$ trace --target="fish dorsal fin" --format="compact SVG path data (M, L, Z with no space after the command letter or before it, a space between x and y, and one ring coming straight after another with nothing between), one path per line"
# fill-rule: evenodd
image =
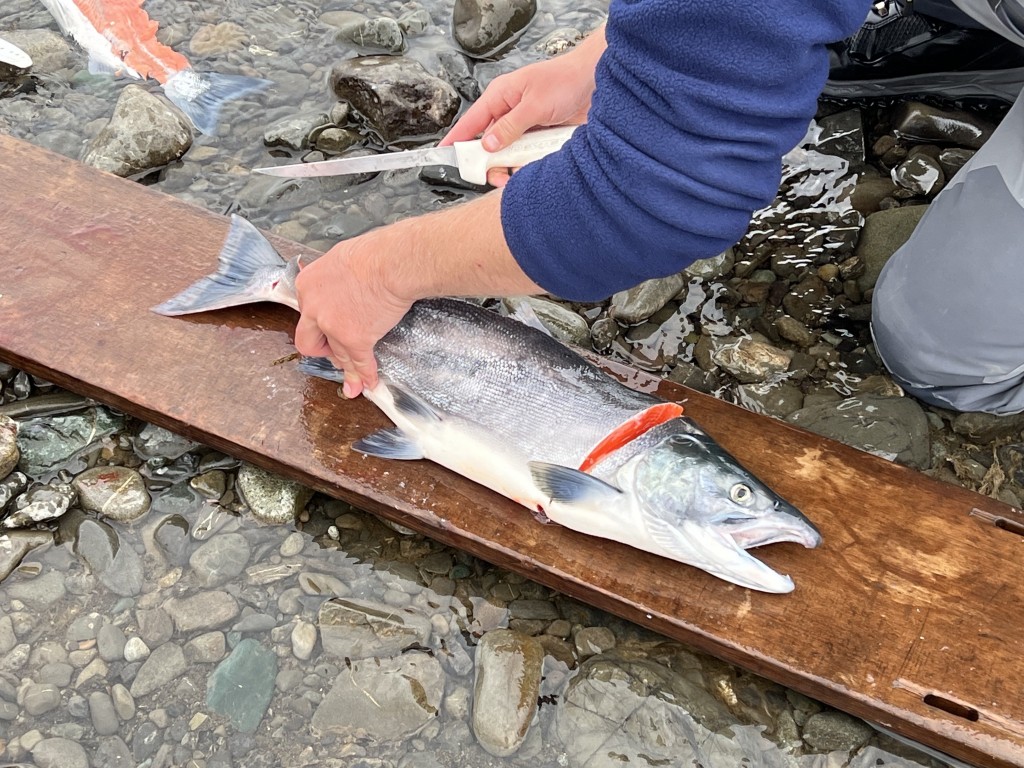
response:
M387 428L378 431L353 443L352 448L360 453L381 458L396 460L415 460L425 458L421 448L398 428Z
M677 403L662 403L650 407L628 419L613 430L592 449L580 464L580 471L587 472L609 455L631 442L653 428L683 414L683 407Z
M529 468L532 476L539 489L554 502L577 505L591 504L615 500L622 495L622 491L614 486L590 475L573 468L544 462L530 461Z
M438 422L442 421L442 417L436 409L417 395L399 385L388 382L387 386L392 396L394 404L397 410L409 417Z

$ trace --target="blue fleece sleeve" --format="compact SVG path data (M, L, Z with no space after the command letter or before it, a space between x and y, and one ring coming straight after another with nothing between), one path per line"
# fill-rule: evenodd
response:
M560 151L524 167L510 179L503 192L501 218L506 241L520 266L542 288L562 298L592 302L647 279L677 272L695 260L714 256L741 238L753 212L769 204L778 191L782 158L804 135L828 73L826 44L850 36L866 18L869 0L773 0L761 3L744 0L611 0L606 30L607 48L598 65L595 90L587 122Z

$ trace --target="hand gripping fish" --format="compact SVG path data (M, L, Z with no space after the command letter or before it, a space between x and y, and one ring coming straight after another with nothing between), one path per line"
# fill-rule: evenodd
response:
M64 34L73 38L89 54L89 71L95 73L106 73L138 79L153 78L161 84L168 99L183 111L200 132L211 135L216 134L219 112L225 102L269 86L270 81L244 76L196 72L186 57L159 42L156 37L157 25L141 7L143 0L40 0L56 20Z
M397 460L429 459L496 491L559 524L692 565L743 587L775 593L791 592L794 583L750 555L746 549L786 540L815 548L821 535L806 517L751 475L673 404L627 388L542 331L455 298L417 301L403 320L375 345L380 377L377 387L363 393L396 424L356 442L352 448L367 455ZM178 315L261 301L275 301L298 309L293 283L299 269L297 259L286 262L252 224L235 215L220 257L219 270L153 310L164 315ZM340 381L341 373L324 359L310 359L301 365L303 371Z

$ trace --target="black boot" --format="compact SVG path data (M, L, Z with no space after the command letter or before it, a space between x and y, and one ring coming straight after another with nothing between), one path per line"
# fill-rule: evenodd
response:
M985 29L950 3L937 0L913 4L904 0L877 0L860 30L851 38L830 46L830 76L823 93L828 96L847 98L865 98L898 95L932 95L950 99L970 97L994 98L1013 103L1024 84L1024 49L996 33Z

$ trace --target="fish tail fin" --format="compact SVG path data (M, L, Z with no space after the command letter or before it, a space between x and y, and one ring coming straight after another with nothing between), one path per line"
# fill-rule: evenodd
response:
M168 99L186 114L198 131L208 135L216 135L220 111L224 104L229 101L250 93L261 91L271 85L271 81L247 76L212 73L198 73L191 69L185 69L171 76L164 85L164 91Z
M232 215L230 229L220 253L217 272L202 278L176 296L151 309L158 314L172 316L187 314L264 301L275 301L297 308L291 285L297 266L293 267L294 262L286 262L256 227L240 216ZM284 290L278 286L284 282Z

